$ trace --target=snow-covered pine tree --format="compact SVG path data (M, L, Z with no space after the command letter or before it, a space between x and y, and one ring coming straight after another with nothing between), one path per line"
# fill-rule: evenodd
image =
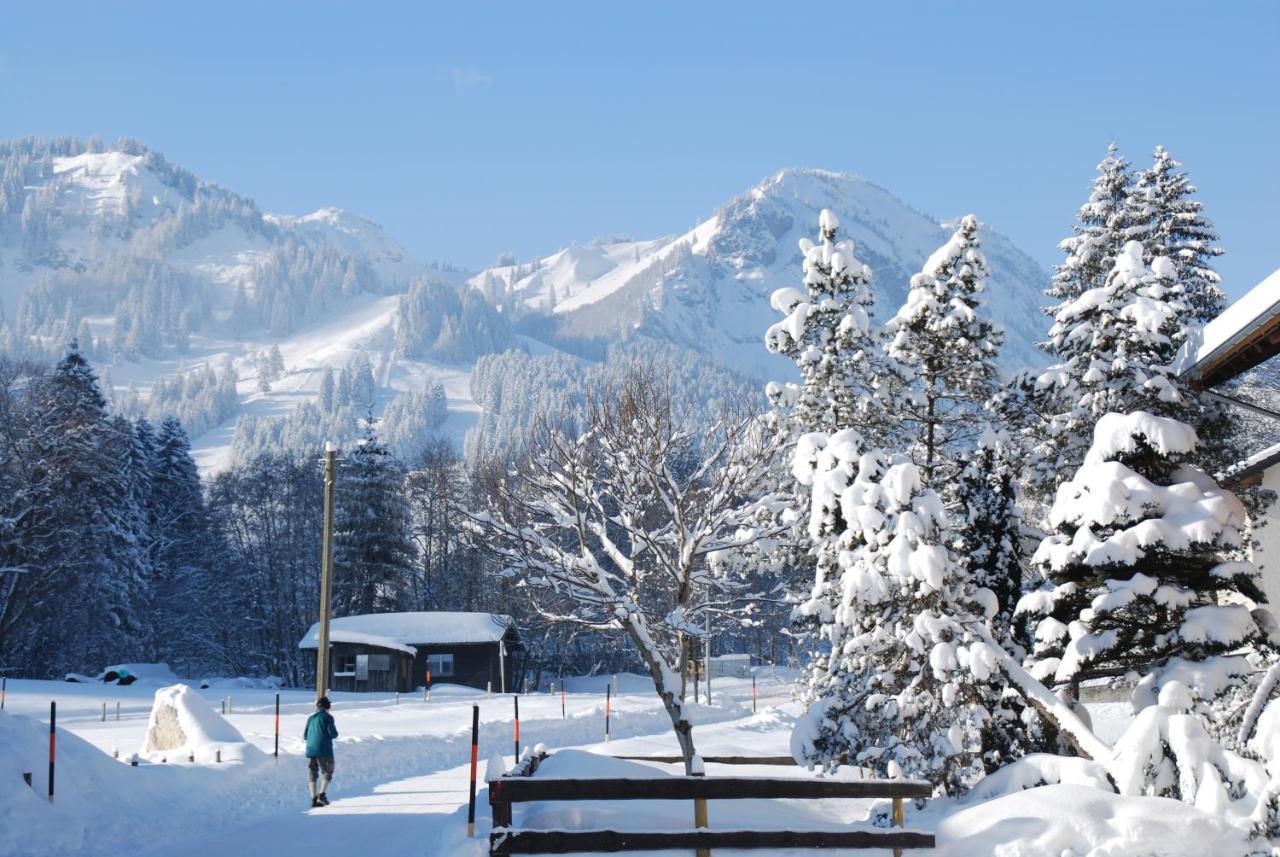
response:
M1016 456L1007 437L990 429L980 438L976 447L961 456L959 473L948 491L954 506L955 534L953 548L961 568L975 586L988 588L996 596L997 610L991 621L992 634L1012 649L1014 611L1022 593L1023 555L1022 515L1018 502Z
M364 435L341 466L337 481L334 532L334 615L365 614L399 609L403 606L405 592L413 572L414 558L409 507L403 488L405 468L380 441L375 431L376 421L371 414L366 416Z
M835 213L825 209L819 215L819 242L801 239L803 289L783 288L772 294L771 304L786 317L765 332L766 348L795 360L802 383L768 384L765 391L779 416L768 427L796 443L794 475L799 476L813 450L805 447L805 438L840 432L843 442L855 443L860 452L864 436L880 437L886 422L879 412L879 349L870 318L873 296L869 287L872 276L870 268L856 258L852 240L837 241L839 222ZM834 597L830 587L834 555L820 544L826 535L812 531L807 539L803 534L803 522L812 519L809 510L810 491L802 489L796 492L793 506L784 512L792 538L779 540L772 562L794 569L794 578L803 587L816 580L811 592L797 595L803 606L793 614L795 632L800 638L822 636L819 628L833 616L834 602L818 605L821 599ZM780 472L779 482L791 482L791 475Z
M771 326L764 337L769 350L790 357L798 366L802 380L799 385L770 383L766 389L772 403L791 414L798 432L821 431L832 432L847 428L874 430L881 424L875 413L876 349L869 314L873 299L869 287L872 271L855 257L852 240L836 241L839 222L835 214L824 208L819 218L819 243L802 238L799 245L803 255L803 290L789 287L775 291L770 302L785 318Z
M974 589L946 546L951 537L940 498L923 483L919 467L902 457L886 462L882 453L874 452L858 457L858 474L836 500L854 548L840 554L839 602L830 629L831 655L811 687L815 700L796 726L791 745L796 759L830 769L844 763L872 768L878 775L926 778L946 794L961 793L984 772L984 761L996 765L1017 749L985 744L1007 733L987 728L1005 690L995 651L971 630L978 617L995 612L994 598L989 591ZM823 461L828 469L848 472L854 464L837 446ZM814 507L831 505L819 492L815 490ZM817 471L813 482L821 487L827 476Z
M1128 237L1141 242L1146 264L1162 256L1173 262L1192 318L1203 324L1215 318L1226 306L1225 296L1219 286L1220 276L1212 267L1212 259L1225 252L1215 244L1218 238L1212 222L1203 215L1203 203L1193 197L1197 190L1175 159L1161 146L1156 147L1152 166L1140 172L1130 194Z
M1073 234L1059 243L1058 248L1066 254L1066 259L1054 268L1053 284L1046 294L1059 301L1058 305L1045 310L1052 316L1060 307L1071 302L1090 289L1104 285L1124 244L1129 240L1128 231L1131 222L1130 197L1134 179L1129 163L1118 151L1113 141L1108 148L1108 154L1097 166L1098 174L1092 185L1089 198L1077 212L1077 225L1073 226ZM1041 344L1051 354L1056 354L1051 342Z
M1022 482L1032 502L1049 503L1055 488L1073 474L1089 444L1087 439L1080 443L1060 437L1053 418L1069 409L1074 401L1073 376L1062 367L1078 354L1077 342L1071 338L1057 339L1051 334L1048 340L1037 344L1057 364L1045 371L1025 370L1012 378L1006 388L998 392L992 405L1019 445L1021 454ZM1132 216L1130 196L1135 178L1130 166L1112 141L1106 157L1100 163L1087 200L1078 210L1072 235L1058 243L1066 258L1055 267L1052 284L1045 294L1057 301L1044 311L1055 318L1085 292L1105 285L1127 239Z
M1134 702L1139 707L1149 703L1164 683L1176 679L1186 682L1208 704L1250 671L1242 656L1227 654L1257 642L1261 633L1242 597L1264 602L1255 566L1244 560L1239 530L1246 518L1242 503L1205 473L1187 463L1196 451L1197 439L1192 427L1174 418L1139 410L1107 414L1098 420L1092 448L1074 478L1060 487L1048 520L1054 532L1042 542L1033 559L1048 585L1024 596L1018 610L1038 619L1031 672L1042 679L1066 683L1085 670L1104 667L1132 668L1147 675Z
M175 417L166 417L155 439L149 471L152 546L150 552L152 575L151 602L155 631L150 654L154 659L169 659L174 667L199 667L208 663L211 637L211 603L222 595L212 563L216 551L199 475L190 451L190 442L180 422Z
M1004 339L1001 327L983 315L983 298L988 272L979 234L980 222L971 215L962 218L953 236L927 260L921 273L913 276L905 304L885 326L885 352L889 358L892 411L901 426L913 460L920 466L923 479L930 486L942 486L954 478L958 469L957 456L978 439L990 423L985 407L997 389L1000 374L995 362Z

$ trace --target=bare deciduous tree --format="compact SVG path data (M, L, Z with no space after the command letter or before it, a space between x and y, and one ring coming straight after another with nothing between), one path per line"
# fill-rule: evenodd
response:
M491 481L488 510L473 515L473 525L500 558L503 571L528 591L538 614L557 622L576 624L630 638L646 665L672 722L687 769L695 752L685 700L691 637L699 635L708 610L726 614L762 596L750 563L713 561L777 535L772 513L782 498L770 492L767 478L783 433L766 431L758 418L748 413L727 414L710 425L698 425L674 408L665 384L650 373L636 371L604 385L588 402L580 431L570 419L542 419L533 427L522 462Z

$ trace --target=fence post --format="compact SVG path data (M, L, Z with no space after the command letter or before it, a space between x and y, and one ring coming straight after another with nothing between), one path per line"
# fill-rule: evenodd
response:
M565 691L563 683L562 682L561 689L562 713L562 720L567 718L566 710Z
M215 763L221 763L221 751L219 747L215 751Z
M50 708L49 756L48 777L48 801L52 804L54 799L56 743L56 701L51 701Z
M610 739L611 698L612 685L607 685L606 690L605 728L605 734L604 739L607 744Z
M116 705L115 720L118 721L120 720L120 702L117 700Z
M894 826L898 828L904 827L904 800L900 797L893 797L892 821ZM894 848L894 857L902 857L902 849Z
M709 827L707 802L705 798L695 798L694 805L694 820L695 828L705 829ZM701 757L695 754L691 762L690 769L690 776L701 777L705 775L705 768ZM700 848L696 850L696 857L710 857L710 849Z
M107 707L107 703L104 701L101 706L101 713L100 722L106 722Z
M492 692L492 683L493 682L489 681L486 684L486 693L491 694Z
M472 734L470 772L468 819L468 838L473 837L475 832L475 810L476 782L478 759L478 739L479 705L473 705Z
M752 677L752 694L753 714L757 712L757 680L755 674Z
M519 765L520 747L520 726L519 703L518 695L513 695L514 711L514 748L513 769Z
M273 754L278 765L279 749L280 721L280 694L278 691L275 695L274 743L274 750Z
M227 712L228 714L232 713L232 708L233 704L232 701L232 697L228 694L227 701Z
M5 699L7 692L7 677L0 677L0 710L3 710L5 706Z

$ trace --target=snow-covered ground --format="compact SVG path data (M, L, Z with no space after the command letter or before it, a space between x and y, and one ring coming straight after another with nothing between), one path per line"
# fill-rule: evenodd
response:
M509 766L513 757L512 698L442 684L429 700L378 694L335 694L337 772L328 809L309 810L301 731L313 705L309 690L282 690L280 760L272 759L275 691L236 687L232 681L197 692L213 712L230 696L228 722L251 746L238 761L188 763L184 757L129 766L127 759L143 747L157 683L130 686L11 680L0 724L0 855L164 855L260 853L283 857L324 853L384 855L482 855L491 821L483 785L478 800L477 837L466 838L470 710L477 703L481 711L481 778L488 758L500 753ZM908 809L907 826L937 831L940 855L1230 855L1247 853L1241 833L1183 803L1153 798L1122 798L1063 776L1064 783L1003 795L999 787L962 801L934 800L923 810ZM521 696L521 743L563 751L542 769L546 776L668 776L678 768L602 759L599 755L674 754L675 746L666 717L645 678L623 675L613 702L612 742L603 743L605 677L569 680L562 718L560 693ZM765 670L758 677L760 712L751 713L749 679L716 679L712 704L696 709L695 741L704 755L785 755L797 709L788 680ZM515 823L536 827L654 829L690 826L690 807L673 801L622 804L519 806ZM863 801L725 802L711 803L711 827L826 827L865 823L884 807ZM56 803L45 802L49 700L58 701L59 746ZM1093 711L1100 734L1117 734L1129 717L1124 706L1107 702ZM734 774L810 776L800 768L732 768ZM33 786L23 784L21 771L33 772Z

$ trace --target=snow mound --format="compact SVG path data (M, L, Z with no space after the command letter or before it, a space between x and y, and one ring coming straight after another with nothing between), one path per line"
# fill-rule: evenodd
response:
M1017 760L980 780L965 797L962 803L982 802L1043 786L1060 784L1086 786L1108 793L1113 793L1114 789L1104 766L1100 763L1080 758L1059 756L1045 753L1034 753Z
M247 752L260 753L248 745L239 731L221 716L195 691L186 685L178 684L156 691L142 752L147 758L164 757L178 759L194 756L199 762L213 762L217 753L221 751L223 760L243 759Z
M1174 799L1118 796L1088 786L1063 784L1030 789L962 809L940 820L936 830L939 857L971 857L978 854L999 857L1031 857L1035 855L1086 857L1180 856L1191 854L1214 855L1246 855L1250 850L1246 833L1222 820Z

